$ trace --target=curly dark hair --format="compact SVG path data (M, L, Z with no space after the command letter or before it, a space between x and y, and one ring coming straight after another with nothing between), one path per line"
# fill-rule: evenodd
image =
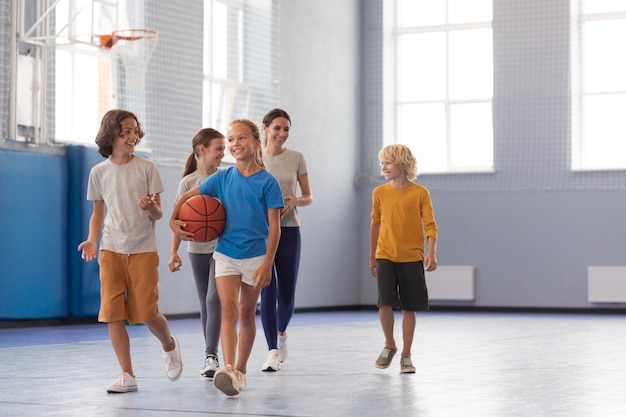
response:
M132 118L136 120L137 124L139 140L137 142L138 145L142 137L144 137L145 133L142 128L138 118L135 114L130 111L119 109L109 111L102 117L101 125L95 140L98 147L98 151L104 158L108 158L113 153L113 144L116 138L121 132L122 127L122 122L128 118Z

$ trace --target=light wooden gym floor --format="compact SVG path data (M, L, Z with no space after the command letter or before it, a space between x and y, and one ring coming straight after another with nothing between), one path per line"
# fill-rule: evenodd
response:
M419 314L413 352L417 374L399 374L399 354L389 369L379 370L373 364L384 344L376 310L354 312L296 313L289 330L289 356L278 373L260 372L266 356L266 347L260 322L247 376L248 386L238 397L227 397L216 389L208 379L200 376L204 350L199 319L170 320L171 328L180 341L185 371L179 381L172 383L165 377L163 358L159 343L144 326L129 326L134 364L139 386L139 392L124 394L106 394L105 389L117 376L118 368L104 325L98 324L0 329L0 416L117 416L150 417L173 416L340 416L517 417L521 416L588 417L626 416L626 319L623 315L453 312L428 312ZM397 315L395 338L401 344L400 319Z

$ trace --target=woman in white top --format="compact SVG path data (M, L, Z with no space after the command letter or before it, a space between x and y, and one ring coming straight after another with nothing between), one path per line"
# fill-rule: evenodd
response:
M300 224L297 208L311 204L313 199L310 186L306 161L300 152L285 148L285 143L290 135L291 119L287 112L281 109L273 109L263 117L262 127L265 137L263 153L263 160L266 170L278 179L283 194L285 207L281 211L281 236L274 262L273 278L270 284L261 291L261 318L269 351L267 360L262 367L262 371L277 371L287 356L286 329L295 309L294 299L299 265L301 247ZM301 188L301 196L297 196L297 187Z

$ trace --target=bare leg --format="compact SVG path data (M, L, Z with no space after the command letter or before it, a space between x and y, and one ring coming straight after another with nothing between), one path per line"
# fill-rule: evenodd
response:
M165 317L161 314L146 324L148 328L159 340L162 344L164 352L169 352L175 349L175 343L173 338L172 338L168 323Z
M256 304L261 290L245 284L241 284L240 309L240 325L238 353L237 364L234 368L245 374L247 370L247 363L252 349L256 334Z
M222 308L221 342L224 361L224 365L235 365L237 346L238 342L237 325L239 318L239 292L241 284L240 276L225 276L216 278L216 285Z
M381 306L379 309L379 315L382 328L385 338L385 347L395 348L396 346L394 335L394 315L393 310L391 306Z
M411 357L411 349L413 341L416 324L416 313L412 311L408 311L402 310L402 322L403 344L402 354L401 357Z
M122 371L125 372L134 377L134 373L133 371L130 350L130 342L126 326L124 321L108 322L108 329L111 343Z

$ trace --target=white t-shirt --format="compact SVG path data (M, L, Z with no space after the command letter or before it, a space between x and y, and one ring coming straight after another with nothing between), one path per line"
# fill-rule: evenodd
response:
M176 200L178 200L181 195L197 186L209 176L201 174L197 171L195 171L182 178L179 184ZM188 241L188 252L198 254L209 254L214 252L217 244L217 239L209 242L198 242Z
M157 252L155 225L155 220L150 218L148 211L141 209L138 204L140 197L162 193L164 188L155 163L149 160L135 155L131 161L122 165L114 164L108 159L98 164L91 169L87 191L87 200L97 201L104 200L106 211L100 244L100 250L109 250L117 253L130 254Z

